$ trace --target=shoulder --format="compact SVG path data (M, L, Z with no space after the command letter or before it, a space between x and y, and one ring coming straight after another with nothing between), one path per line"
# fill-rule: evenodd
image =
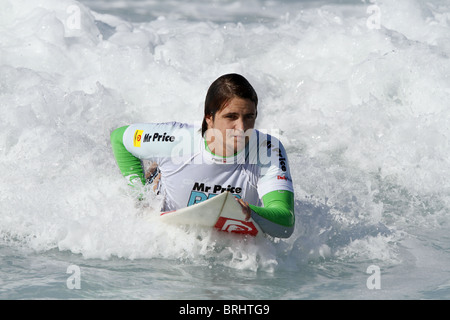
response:
M257 132L258 142L257 162L261 170L258 185L258 190L259 194L264 195L270 192L278 190L285 190L293 192L293 186L287 154L283 145L279 138L274 135L259 131Z
M274 130L274 132L268 133L258 131L259 137L260 142L266 147L269 149L283 148L284 150L284 147L281 141L278 137L279 135L279 130Z
M249 155L251 159L255 161L257 159L258 164L262 165L273 164L273 159L287 159L285 149L282 143L279 138L272 134L255 129L251 135L249 145Z

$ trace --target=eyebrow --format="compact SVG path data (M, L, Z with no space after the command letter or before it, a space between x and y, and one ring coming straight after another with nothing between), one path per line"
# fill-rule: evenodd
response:
M230 115L239 115L239 113L235 112L229 112L224 114L223 115L223 116ZM251 112L244 114L245 116L250 115L255 115L255 112Z

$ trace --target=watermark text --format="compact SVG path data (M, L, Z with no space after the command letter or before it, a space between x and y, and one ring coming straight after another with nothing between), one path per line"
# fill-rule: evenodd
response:
M71 275L67 278L66 282L67 288L71 290L76 289L81 289L81 271L79 266L75 265L69 265L67 269L66 273Z

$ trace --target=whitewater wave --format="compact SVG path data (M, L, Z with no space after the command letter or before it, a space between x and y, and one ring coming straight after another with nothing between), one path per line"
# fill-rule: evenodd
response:
M450 100L449 22L450 8L445 2L377 1L381 16L379 29L368 28L368 3L326 4L314 7L310 2L275 6L259 0L250 3L221 1L195 12L183 8L184 16L170 13L172 2L143 21L131 22L111 13L99 13L76 1L4 1L0 3L1 96L0 143L1 164L0 197L1 208L0 237L4 243L24 245L38 251L57 249L80 254L88 258L166 258L204 264L219 264L241 269L270 271L303 267L307 262L330 259L378 259L390 264L400 261L398 243L405 236L426 228L446 229L450 204L450 132L448 104ZM143 208L136 204L116 166L109 143L109 133L117 127L134 122L182 121L196 123L201 121L203 99L210 83L220 75L231 72L243 73L256 88L261 100L257 126L263 129L281 129L280 138L288 151L296 193L296 231L289 240L241 239L211 230L195 230L143 223ZM158 211L157 198L147 202L149 215ZM204 17L219 9L228 8L230 15ZM99 9L103 2L93 2ZM126 3L118 2L117 10ZM149 1L149 8L157 2Z

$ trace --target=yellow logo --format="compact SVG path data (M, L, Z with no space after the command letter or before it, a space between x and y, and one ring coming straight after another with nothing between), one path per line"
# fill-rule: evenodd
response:
M141 147L141 142L143 134L143 130L136 130L134 136L134 138L133 143L134 147Z

